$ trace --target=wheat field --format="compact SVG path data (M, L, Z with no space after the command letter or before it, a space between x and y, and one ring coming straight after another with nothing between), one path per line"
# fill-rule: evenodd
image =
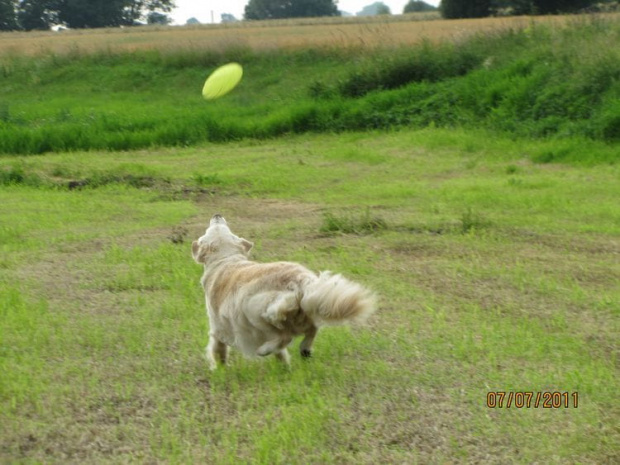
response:
M180 50L189 51L193 50L243 48L254 50L276 50L315 47L390 47L413 44L423 41L462 40L473 34L524 28L533 22L558 23L563 24L570 20L571 16L539 17L497 17L482 19L442 20L434 16L414 14L385 17L353 18L321 18L243 22L221 25L179 26L148 26L132 28L114 28L83 30L16 32L0 34L0 57L76 54L80 53L115 52L146 50L156 50L173 53Z

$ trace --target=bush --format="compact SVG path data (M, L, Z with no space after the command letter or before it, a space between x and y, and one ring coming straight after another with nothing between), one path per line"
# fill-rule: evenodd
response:
M394 89L415 82L436 82L449 78L463 75L480 65L483 60L483 55L474 50L449 44L436 45L426 42L419 47L404 49L385 58L380 55L364 63L363 67L355 71L339 85L339 93L346 97L359 97L375 90L381 90Z

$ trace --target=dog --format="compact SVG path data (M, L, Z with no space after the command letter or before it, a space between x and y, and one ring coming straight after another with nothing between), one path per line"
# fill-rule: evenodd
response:
M205 292L209 327L209 341L205 351L210 370L216 370L218 362L226 364L229 346L239 349L244 355L265 357L272 354L287 366L291 366L287 347L296 336L305 336L300 345L300 355L306 359L312 355L312 345L319 328L326 325L365 321L376 310L376 298L373 292L336 274L327 271L316 274L299 264L291 262L258 263L248 259L253 243L232 233L225 219L220 214L214 214L204 235L192 243L192 258L205 267L201 282Z

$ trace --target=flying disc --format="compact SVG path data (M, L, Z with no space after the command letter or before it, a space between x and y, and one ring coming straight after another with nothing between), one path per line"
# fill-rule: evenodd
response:
M209 75L203 87L202 94L203 97L208 100L212 100L221 97L231 91L241 80L243 73L242 67L237 63L229 63L218 68Z

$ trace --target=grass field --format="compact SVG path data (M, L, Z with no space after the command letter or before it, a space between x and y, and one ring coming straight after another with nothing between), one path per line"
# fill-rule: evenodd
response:
M614 463L618 458L618 324L620 231L618 165L589 168L530 163L527 152L541 147L464 132L435 130L295 137L272 142L213 145L192 149L115 153L77 153L3 160L1 164L21 173L23 181L2 188L2 256L0 278L2 285L2 461L36 462L309 463L436 463L449 462L516 463ZM294 356L291 373L282 370L274 360L247 361L234 352L230 366L210 374L201 355L207 336L199 269L190 258L189 245L215 211L226 215L235 232L255 242L258 260L298 260L316 269L335 269L375 289L381 296L380 310L365 329L329 328L318 335L314 359L306 362ZM558 391L579 394L578 408L487 408L488 391ZM62 188L72 180L108 180L78 189ZM380 219L380 230L364 230L366 219Z
M614 464L620 462L620 388L618 364L620 327L620 199L618 50L608 45L620 36L617 19L572 21L573 28L533 25L464 41L427 43L409 49L389 48L379 55L335 43L328 49L284 47L287 37L271 51L231 47L221 54L197 54L184 49L188 35L210 31L176 28L163 48L152 43L157 30L71 33L49 47L83 34L84 50L27 58L2 53L0 74L0 463L163 463L264 464L487 463ZM326 328L318 334L313 359L302 360L295 349L290 372L271 360L246 360L233 350L230 365L211 374L202 355L208 331L198 265L191 259L190 246L216 211L225 216L234 232L254 242L253 257L259 261L294 260L317 270L336 270L378 292L380 308L365 327ZM231 95L208 106L196 98L207 69L232 58L244 59L245 79ZM143 35L147 52L91 51L102 33L116 40ZM507 394L503 406L488 407L504 393L562 393L562 405L515 406L517 398ZM27 49L51 36L0 35L0 44ZM397 86L393 79L407 62L434 72ZM466 67L461 72L447 65L456 62Z

